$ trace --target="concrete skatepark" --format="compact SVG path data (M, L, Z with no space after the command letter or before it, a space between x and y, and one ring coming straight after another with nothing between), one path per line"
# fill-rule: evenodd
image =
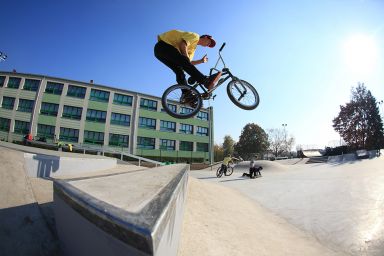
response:
M65 171L67 159L59 160L61 168L55 163L33 166L33 155L38 155L47 162L40 152L26 152L25 148L10 149L1 145L0 187L0 241L0 255L62 255L63 242L78 241L72 248L83 250L78 256L92 252L83 249L95 245L94 240L88 239L88 246L81 237L87 236L85 229L100 233L101 241L95 247L102 251L103 242L114 243L115 252L109 251L110 255L121 255L130 242L122 237L114 241L119 234L109 235L106 222L95 222L89 218L84 223L80 214L67 223L68 214L57 214L57 210L62 213L68 211L68 204L56 200L58 190L63 191L73 199L85 198L83 193L93 196L84 201L97 213L101 202L106 202L110 210L116 214L107 215L111 224L120 223L119 228L129 224L131 220L150 213L146 218L157 215L151 226L145 226L146 221L137 223L150 229L149 236L141 236L151 243L153 237L152 251L130 251L132 255L384 255L382 218L383 202L383 157L369 159L316 164L305 164L305 159L296 159L258 162L263 168L263 177L252 180L240 176L247 171L249 163L245 162L238 165L231 176L215 178L215 169L170 173L167 166L151 169L152 174L139 177L141 173L148 173L146 168L131 165L111 164L111 159L90 155L93 163L104 159L106 165L98 164L99 170L92 170L82 167L83 172L77 176ZM125 210L125 218L119 218L119 208ZM155 211L158 207L174 211ZM166 186L171 193L161 193ZM129 191L129 196L115 197ZM129 183L140 179L142 183ZM51 178L41 178L48 173ZM164 201L173 203L166 207ZM36 168L44 172L33 172ZM53 185L53 177L58 181ZM158 194L164 195L155 200ZM169 198L162 202L160 198ZM87 161L80 157L79 161ZM129 245L137 249L136 245Z

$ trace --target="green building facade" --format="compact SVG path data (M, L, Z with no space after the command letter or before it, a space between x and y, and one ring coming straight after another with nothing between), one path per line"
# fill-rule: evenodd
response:
M21 141L26 134L31 133L35 137L45 137L49 143L56 140L80 146L89 146L107 149L122 150L131 154L159 160L180 161L209 162L213 161L213 107L202 109L195 118L185 119L175 119L162 110L161 98L136 92L119 89L92 83L87 83L65 79L38 75L6 72L0 72L0 139L8 141ZM177 111L189 111L188 108L174 105Z

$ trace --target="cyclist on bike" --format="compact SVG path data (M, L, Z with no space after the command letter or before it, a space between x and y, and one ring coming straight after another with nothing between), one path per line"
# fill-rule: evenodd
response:
M169 31L158 35L158 41L154 48L155 57L158 59L173 71L176 75L176 80L178 84L187 85L187 82L185 76L184 71L190 75L192 79L204 85L209 90L213 88L220 76L221 72L208 76L203 75L194 65L205 63L209 60L206 55L199 60L193 61L194 54L197 46L200 45L200 46L213 48L216 44L215 40L209 35L204 35L200 36L196 33L177 30L171 30Z
M226 157L225 157L222 163L221 167L225 175L226 175L228 165L230 164L228 163L233 163L233 160L237 158L233 158L230 154Z

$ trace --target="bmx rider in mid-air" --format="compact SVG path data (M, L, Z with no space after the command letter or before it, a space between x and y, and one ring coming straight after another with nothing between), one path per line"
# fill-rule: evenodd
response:
M158 41L154 48L155 57L158 59L173 71L176 75L176 80L178 84L184 85L188 85L186 80L184 71L190 75L192 79L204 85L209 90L211 90L221 75L217 73L210 76L203 75L194 65L205 63L209 60L206 55L199 60L193 61L194 55L197 45L213 48L216 44L215 40L209 35L204 35L200 36L196 33L177 30L171 30L169 31L158 35Z

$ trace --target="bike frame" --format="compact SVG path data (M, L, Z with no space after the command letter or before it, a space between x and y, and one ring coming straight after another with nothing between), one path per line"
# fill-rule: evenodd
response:
M227 67L221 54L221 52L224 47L226 43L223 43L223 44L219 50L219 57L214 67L210 69L210 71L209 75L213 75L213 71L222 72L221 77L215 86L209 91L200 83L195 83L192 87L196 89L197 89L197 85L198 86L202 89L205 94L210 94L214 91L222 84L226 81L231 78L233 80L239 80L238 78L233 75ZM240 90L236 85L236 88L239 92L241 95L239 100L247 93L247 89L241 84L244 90ZM222 62L224 66L221 70L217 69L217 67L220 61ZM213 98L215 97L214 95Z

